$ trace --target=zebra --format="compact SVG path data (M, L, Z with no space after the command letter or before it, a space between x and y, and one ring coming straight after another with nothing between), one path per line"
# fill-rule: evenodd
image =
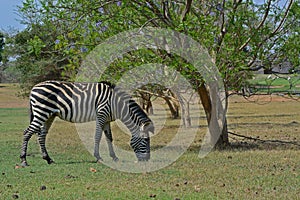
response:
M110 156L115 161L119 160L113 149L112 140L112 136L110 122L119 119L128 128L131 133L131 139L130 144L134 151L136 156L139 161L146 161L150 159L150 134L154 132L154 126L152 121L133 99L130 95L118 87L108 82L90 83L77 83L58 81L45 81L34 86L30 93L30 125L24 130L23 141L20 157L22 166L28 166L26 158L28 143L33 134L37 133L39 143L43 159L49 164L54 162L50 157L47 151L45 142L47 133L56 116L63 120L75 123L87 122L92 121L96 121L96 127L94 149L94 156L98 163L102 161L99 151L99 146L103 131L106 137Z

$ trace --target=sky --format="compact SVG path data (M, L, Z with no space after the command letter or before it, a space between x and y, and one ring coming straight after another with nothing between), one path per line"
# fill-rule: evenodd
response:
M10 27L21 30L22 28L23 30L24 26L20 24L20 22L16 20L21 18L17 15L17 5L22 5L22 0L0 0L0 30L9 30L10 28Z

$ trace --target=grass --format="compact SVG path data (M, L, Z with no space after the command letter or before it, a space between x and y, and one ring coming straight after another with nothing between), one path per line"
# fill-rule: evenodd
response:
M148 173L130 173L122 172L94 162L93 156L86 150L79 137L73 124L57 120L50 131L47 142L49 152L56 163L49 166L41 157L35 135L29 143L28 156L29 167L25 168L15 167L19 162L19 156L23 130L28 126L28 112L26 107L18 106L14 102L13 106L6 106L0 107L0 199L11 199L15 198L24 199L299 199L300 193L300 161L299 146L292 144L286 144L275 142L259 142L231 136L232 147L225 150L212 152L203 159L198 158L201 141L206 131L203 113L200 120L201 126L194 141L190 147L180 158L170 165L157 171ZM255 97L252 102L246 101L239 97L231 97L228 117L229 131L264 140L274 140L300 142L300 129L299 102L287 100L278 97L268 96L268 100L259 100ZM168 120L163 130L152 139L152 148L157 149L171 140L180 121ZM129 137L114 126L113 134L117 145L129 150ZM5 98L6 94L17 90L16 86L6 85L0 89L0 97L1 105L9 105ZM20 101L23 106L24 100L15 100L15 102Z
M251 86L253 91L252 92L268 94L275 93L280 93L299 94L300 92L299 88L300 84L300 79L298 75L289 74L285 75L280 74L280 75L257 74L253 79L249 81L250 85Z

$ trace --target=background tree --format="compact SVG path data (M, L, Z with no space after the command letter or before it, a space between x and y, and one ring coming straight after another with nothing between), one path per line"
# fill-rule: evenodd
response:
M300 68L300 15L300 5L299 1L296 1L292 6L288 15L286 23L286 27L283 32L285 33L284 38L284 42L280 42L279 44L279 48L275 51L279 56L282 60L286 60L290 62L292 67L293 67L291 73L294 72L294 73L299 72Z
M4 34L0 32L0 62L2 62L2 55L5 43L4 40Z
M3 71L2 66L3 65L2 62L3 56L2 56L5 43L4 42L4 37L3 33L0 32L0 82L2 82L2 75Z

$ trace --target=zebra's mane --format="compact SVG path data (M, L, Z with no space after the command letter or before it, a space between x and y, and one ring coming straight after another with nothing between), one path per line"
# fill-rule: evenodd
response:
M113 89L117 86L116 85L108 81L102 81L98 82L106 85L107 85L111 88Z

